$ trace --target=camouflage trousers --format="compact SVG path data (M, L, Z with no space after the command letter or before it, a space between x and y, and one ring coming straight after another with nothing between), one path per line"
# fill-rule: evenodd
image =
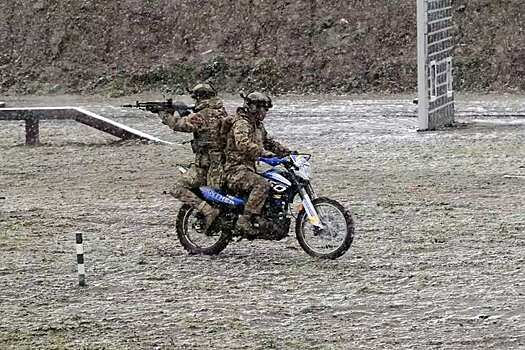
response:
M245 166L238 166L227 169L225 176L226 185L230 191L231 190L238 194L249 193L249 197L245 206L245 213L260 215L270 189L270 185L264 178L257 174L252 170Z
M208 186L217 188L221 188L224 183L224 173L223 160L223 156L222 152L213 152L211 150L207 156L209 165L208 168L206 182Z
M190 189L206 185L208 169L191 164L187 172L183 173L179 173L175 180L175 184L173 188L170 192L171 195L185 204L188 204L195 208L198 208L206 202L202 200L194 193Z

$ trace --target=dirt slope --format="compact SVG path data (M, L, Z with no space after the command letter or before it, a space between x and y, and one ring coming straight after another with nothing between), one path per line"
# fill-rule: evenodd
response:
M370 0L336 1L275 1L129 0L109 2L94 1L12 0L0 2L0 92L12 94L85 93L103 93L114 96L149 89L180 93L186 85L202 79L209 79L224 91L236 91L239 87L268 89L273 92L401 92L414 90L416 82L415 0L374 1ZM455 2L455 18L458 28L456 56L456 88L460 90L522 90L525 65L524 35L522 27L525 2L517 0L488 1L480 0L466 4L461 0Z

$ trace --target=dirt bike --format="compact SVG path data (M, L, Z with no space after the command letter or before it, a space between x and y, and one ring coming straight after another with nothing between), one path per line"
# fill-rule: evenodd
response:
M222 190L209 187L201 187L193 190L199 197L222 211L205 233L203 229L204 223L202 215L190 205L183 204L177 215L176 226L178 238L183 247L191 254L215 255L223 251L232 240L251 239L280 240L288 236L292 218L295 217L295 231L297 240L304 251L315 258L335 259L343 255L351 246L354 234L354 225L351 213L335 200L324 197L316 197L310 182L310 154L288 156L283 158L275 157L259 158L259 161L273 167L263 172L257 172L271 184L270 193L264 205L260 221L253 223L253 231L249 235L236 229L236 223L239 215L243 213L246 198L229 194Z

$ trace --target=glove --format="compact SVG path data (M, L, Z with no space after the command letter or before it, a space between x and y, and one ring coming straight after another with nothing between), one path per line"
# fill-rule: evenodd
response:
M261 156L259 157L264 158L271 158L276 156L275 154L269 151L263 150Z
M167 125L167 120L170 116L170 114L164 111L162 111L158 113L158 115L160 118L163 124Z
M158 114L162 121L162 123L166 125L171 127L180 116L177 112L175 112L172 114L166 111L162 111Z

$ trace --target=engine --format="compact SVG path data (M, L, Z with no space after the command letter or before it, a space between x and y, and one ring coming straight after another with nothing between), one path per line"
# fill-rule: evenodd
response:
M265 204L264 209L265 216L273 220L278 220L286 216L287 210L288 209L287 194L283 193L278 193L272 190Z
M291 221L289 217L287 217L288 207L288 188L276 183L271 182L272 188L263 208L264 218L264 222L259 226L260 238L271 240L279 240L288 236L289 229Z

